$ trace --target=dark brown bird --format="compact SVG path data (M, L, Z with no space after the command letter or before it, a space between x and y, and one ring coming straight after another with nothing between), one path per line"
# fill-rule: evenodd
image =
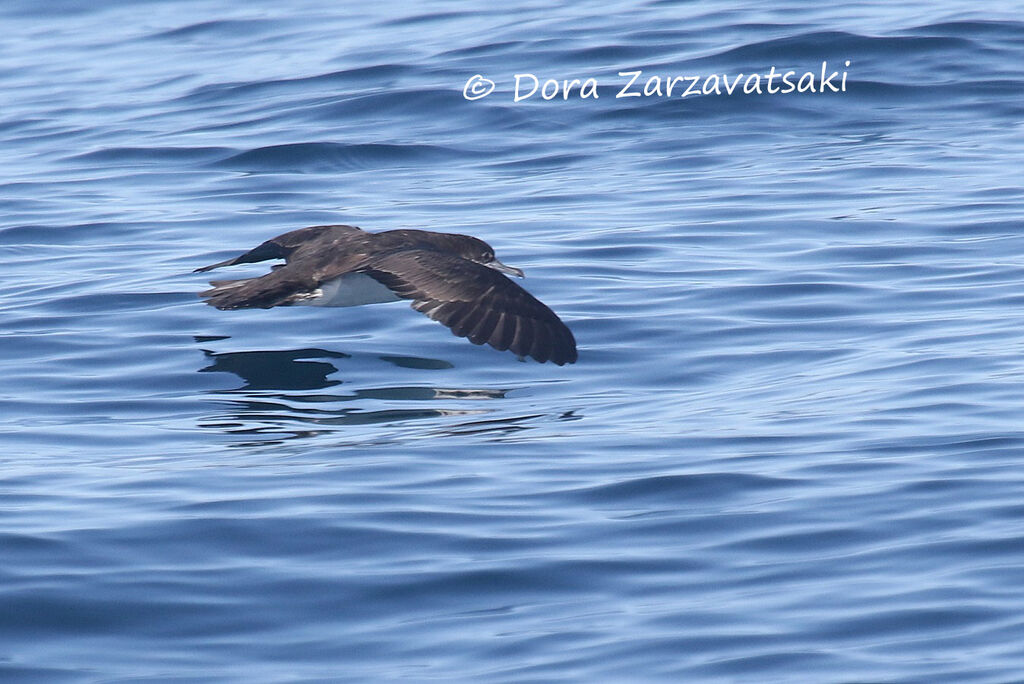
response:
M212 281L213 288L199 294L211 305L223 310L298 305L341 307L411 299L411 307L450 328L455 335L535 360L560 365L577 361L576 343L570 330L553 311L503 274L524 277L521 270L501 264L488 244L472 236L415 230L395 230L372 233L345 224L303 228L280 235L237 257L195 270L200 273L224 266L282 258L287 263L274 266L270 272L258 278Z

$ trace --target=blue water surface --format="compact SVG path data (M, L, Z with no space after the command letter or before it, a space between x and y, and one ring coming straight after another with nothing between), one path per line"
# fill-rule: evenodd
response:
M412 3L7 0L0 7L0 674L2 682L567 681L1003 682L1024 680L1024 27L1017 3L603 2ZM581 355L575 366L542 365L468 343L401 303L346 309L213 310L195 296L207 283L193 268L231 256L283 231L321 223L463 232L484 238L575 331ZM716 93L707 76L822 71L846 71L845 92ZM591 95L515 100L515 74L561 80L594 78ZM699 94L659 96L655 84L698 75ZM484 99L465 99L465 83L476 74L496 84ZM649 96L615 97L637 69L637 89L656 77Z

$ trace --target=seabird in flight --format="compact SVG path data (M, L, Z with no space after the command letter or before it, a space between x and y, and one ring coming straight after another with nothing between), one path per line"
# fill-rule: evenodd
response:
M416 230L394 230L371 233L346 224L307 227L280 235L237 257L197 269L200 273L224 266L283 258L286 263L274 266L270 272L257 278L212 281L213 288L199 294L211 305L222 310L298 305L342 307L410 299L412 308L449 327L455 335L535 360L560 365L577 361L576 343L570 330L553 311L503 274L523 277L523 271L498 262L490 245L472 236Z

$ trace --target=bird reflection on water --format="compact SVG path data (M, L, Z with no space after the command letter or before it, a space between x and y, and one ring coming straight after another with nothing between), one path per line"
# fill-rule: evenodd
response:
M492 409L468 407L464 403L505 398L508 388L457 388L422 385L367 387L345 391L325 392L319 391L344 385L346 381L338 377L351 355L317 348L274 351L203 352L210 363L198 372L234 374L244 382L239 388L211 390L222 409L202 419L201 427L221 430L227 434L251 437L237 446L269 445L336 432L347 437L353 428L369 425L408 429L410 422L456 416L470 416L490 413ZM525 428L522 423L539 417L531 415L497 421L471 421L432 429L430 434L457 434L482 431L514 431ZM415 370L441 370L453 367L448 362L435 359L387 356L375 358L391 365ZM396 436L391 431L375 429L373 433L358 435L357 443L364 444L392 442ZM443 406L407 407L409 402L444 402ZM197 337L196 341L202 343L226 338Z

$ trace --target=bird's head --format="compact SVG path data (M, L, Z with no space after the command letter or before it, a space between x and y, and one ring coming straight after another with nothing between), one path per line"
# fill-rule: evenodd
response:
M456 251L464 258L506 274L522 278L526 276L521 269L506 265L498 260L492 247L482 240L471 236L458 235L459 240Z

